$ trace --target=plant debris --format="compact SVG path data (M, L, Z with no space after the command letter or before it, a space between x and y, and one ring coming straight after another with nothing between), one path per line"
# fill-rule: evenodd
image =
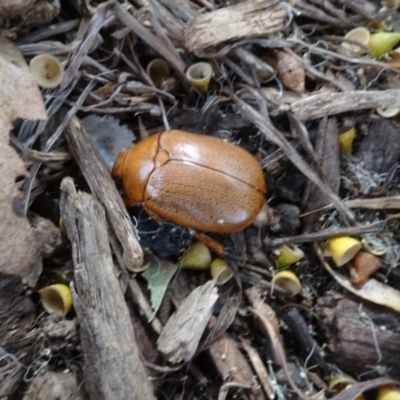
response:
M400 256L400 140L400 5L398 1L304 0L153 0L95 1L22 0L0 4L0 174L3 191L0 200L0 307L0 398L143 399L320 399L351 400L365 391L366 398L374 398L380 387L399 386ZM124 175L114 180L110 173L119 154L154 134L174 129L216 137L242 147L258 160L267 185L265 206L251 225L239 232L219 234L188 229L153 212L144 190L143 203L126 208ZM209 181L212 191L205 196L210 209L228 195L232 213L241 197L234 192L219 194L215 183ZM40 88L28 67L32 59L40 60ZM163 167L165 148L153 160L140 153L155 169ZM194 241L200 239L205 256L191 254ZM39 297L46 292L53 307L43 307ZM200 187L194 178L181 193ZM169 179L180 186L181 171ZM59 289L58 297L47 289Z

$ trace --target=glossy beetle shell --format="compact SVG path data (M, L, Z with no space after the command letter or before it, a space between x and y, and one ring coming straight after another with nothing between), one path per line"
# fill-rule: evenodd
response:
M238 231L248 226L257 215L263 206L266 186L262 170L257 160L242 148L226 141L214 137L199 135L177 130L170 130L154 135L140 142L134 147L120 154L111 173L122 180L125 201L127 205L142 204L149 213L172 221L185 227L200 231L226 233Z

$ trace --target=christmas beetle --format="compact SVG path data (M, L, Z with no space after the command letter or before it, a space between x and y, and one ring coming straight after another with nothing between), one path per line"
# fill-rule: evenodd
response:
M246 228L255 218L265 203L266 185L263 172L257 160L243 148L221 139L209 136L190 133L178 130L171 130L155 134L139 142L136 146L119 154L112 170L112 176L121 179L124 199L127 206L142 204L147 213L157 220L168 219L179 225L194 230L201 236L203 232L222 233L232 233Z

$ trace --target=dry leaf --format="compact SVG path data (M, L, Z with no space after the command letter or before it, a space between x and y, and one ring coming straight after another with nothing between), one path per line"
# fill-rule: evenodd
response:
M164 354L167 360L172 363L177 363L183 360L187 362L194 356L200 340L207 324L212 314L213 307L218 298L217 290L213 279L203 285L195 289L181 304L176 312L170 317L161 333L157 343L157 347L160 352Z
M47 119L46 111L40 91L31 74L23 56L14 44L8 40L0 36L0 108L3 119L7 118L10 123L7 131L3 131L4 124L0 125L2 129L0 135L7 138L8 132L11 128L11 122L17 118L36 120L42 120Z
M0 197L0 250L1 254L0 273L22 276L29 285L34 285L41 271L41 261L38 247L35 237L27 219L24 215L24 197L15 184L19 177L25 176L26 172L23 162L9 145L9 132L12 127L12 121L18 118L30 119L34 120L47 118L45 107L43 103L41 94L30 73L22 54L11 42L4 38L0 37L0 160L0 185L2 189Z
M147 316L150 323L154 318L161 304L167 288L170 281L173 276L179 267L175 264L164 260L160 260L152 255L149 267L141 275L147 280L149 289L151 294L151 302L153 310L152 314ZM144 262L146 264L146 258Z

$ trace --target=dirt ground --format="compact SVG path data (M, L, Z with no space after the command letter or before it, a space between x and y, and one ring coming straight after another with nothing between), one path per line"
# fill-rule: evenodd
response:
M400 2L396 0L242 0L123 0L119 1L59 0L3 0L0 5L0 218L0 399L26 400L109 399L243 399L388 400L400 398L400 233L398 219L400 215Z

